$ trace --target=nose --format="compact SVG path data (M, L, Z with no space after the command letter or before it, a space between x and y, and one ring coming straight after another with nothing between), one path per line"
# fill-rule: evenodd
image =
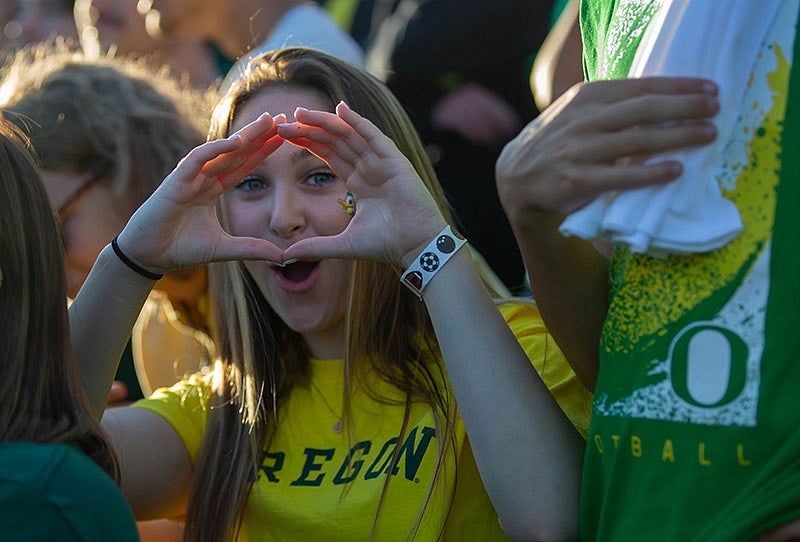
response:
M269 219L269 226L272 232L284 239L290 239L296 236L303 231L306 225L306 219L305 206L302 197L290 186L283 186L276 183Z

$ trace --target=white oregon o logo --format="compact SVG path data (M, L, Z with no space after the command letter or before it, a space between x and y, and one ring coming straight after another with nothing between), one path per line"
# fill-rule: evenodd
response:
M731 351L730 344L722 334L715 330L708 329L699 332L690 339L687 350L687 385L688 393L700 404L709 406L719 402L724 396L729 384L731 367Z
M674 340L671 346L671 378L673 390L683 400L697 407L714 408L722 406L735 400L742 393L746 381L748 348L743 339L727 328L712 324L702 323L683 330Z

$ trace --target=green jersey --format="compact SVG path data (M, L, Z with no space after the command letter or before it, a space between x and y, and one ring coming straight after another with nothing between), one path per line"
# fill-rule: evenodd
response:
M737 205L745 229L734 241L712 253L655 258L616 248L610 272L610 304L600 343L600 365L583 478L581 502L581 540L636 540L646 535L649 540L748 540L772 527L800 517L800 401L793 395L800 392L800 287L800 251L796 247L800 231L800 216L794 207L800 200L800 83L800 73L793 69L798 0L785 0L763 44L746 89L745 104L725 147L724 159L716 174L724 195ZM656 0L584 0L581 10L585 69L589 80L625 77L645 28L664 2Z

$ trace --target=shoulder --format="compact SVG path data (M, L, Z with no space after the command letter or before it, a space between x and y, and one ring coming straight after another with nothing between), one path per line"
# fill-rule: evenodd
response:
M165 402L173 401L178 402L192 408L198 408L205 409L208 403L212 386L213 371L209 370L204 370L195 373L177 382L169 387L160 388L154 391L150 398L154 400ZM141 401L136 404L142 403L147 401Z
M136 402L131 407L144 409L153 412L168 422L179 435L194 462L197 457L205 429L207 418L207 413L211 395L213 371L207 371L194 374L168 388L157 389L150 397Z
M532 300L520 299L504 301L498 303L498 308L501 313L508 324L515 333L520 332L529 332L546 333L546 329L537 306Z
M0 446L0 532L14 532L18 539L98 540L103 539L136 540L136 528L132 514L117 486L98 466L75 447L63 444L5 443Z
M568 367L566 362L552 337L550 336L537 307L532 301L522 300L513 300L498 303L498 308L511 330L526 352L537 370L541 373L543 368L542 364L548 359L558 366Z
M589 418L591 413L592 394L581 383L553 338L548 332L537 307L532 301L516 300L500 303L498 307L506 320L510 328L525 351L531 363L554 398L576 428L585 438L588 431Z

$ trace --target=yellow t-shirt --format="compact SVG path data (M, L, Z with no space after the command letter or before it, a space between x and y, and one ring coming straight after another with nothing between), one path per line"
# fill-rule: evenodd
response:
M242 540L306 540L347 541L368 539L387 475L392 477L385 495L377 525L375 540L407 540L426 496L436 460L437 438L432 410L422 403L411 405L407 434L398 440L404 412L402 392L375 376L367 385L389 401L377 402L358 386L351 399L352 427L338 434L334 429L342 408L342 381L343 363L339 360L311 360L310 383L294 387L280 409L278 428L263 459L245 511ZM448 453L443 474L424 513L416 535L416 540L435 540L442 532L444 540L505 540L494 510L480 480L460 417L455 424L455 452ZM502 313L564 411L582 435L586 435L592 398L574 375L552 338L547 335L535 306L509 302L501 306ZM205 405L209 387L208 378L196 375L170 388L156 391L150 399L137 402L135 406L152 410L165 418L180 435L195 463L206 423ZM390 468L392 453L398 445L402 449L395 469ZM498 461L502 461L502 451L498 450Z

